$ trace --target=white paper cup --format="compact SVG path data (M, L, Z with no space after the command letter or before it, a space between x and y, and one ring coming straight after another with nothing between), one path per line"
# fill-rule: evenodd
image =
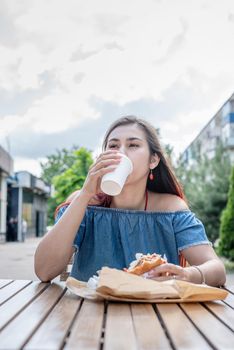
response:
M118 168L115 168L113 172L105 174L102 178L100 187L103 192L109 195L114 196L120 194L128 176L133 170L133 166L132 162L128 157L123 154L121 154L121 160L117 167Z

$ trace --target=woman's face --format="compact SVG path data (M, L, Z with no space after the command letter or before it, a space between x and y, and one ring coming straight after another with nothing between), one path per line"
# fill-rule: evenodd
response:
M129 157L133 163L133 171L128 178L127 183L132 183L147 178L150 170L150 165L152 168L159 163L159 157L156 155L151 157L149 148L144 131L139 128L137 124L130 124L128 125L120 126L114 129L110 134L107 141L107 145L106 150L117 150L122 153Z

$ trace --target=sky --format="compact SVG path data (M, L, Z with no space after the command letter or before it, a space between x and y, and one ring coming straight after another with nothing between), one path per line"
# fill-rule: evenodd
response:
M133 114L145 119L160 129L162 143L173 146L175 159L187 147L234 91L234 0L228 0L79 0L0 0L0 145L10 153L14 160L14 171L27 170L37 176L41 174L40 162L44 162L47 155L52 154L63 147L70 148L74 145L86 147L98 154L106 130L113 121L124 115Z

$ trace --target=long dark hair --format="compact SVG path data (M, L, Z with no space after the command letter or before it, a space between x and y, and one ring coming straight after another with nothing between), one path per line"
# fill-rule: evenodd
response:
M111 124L105 135L102 147L103 151L106 149L109 136L114 129L120 126L132 124L138 125L145 133L151 155L157 154L160 159L158 166L153 170L154 180L150 180L148 175L147 184L147 189L153 192L174 194L185 200L186 200L182 187L175 175L169 162L166 158L164 154L163 150L160 144L156 129L152 125L146 121L135 116L125 116L120 118Z
M108 138L111 132L116 128L120 126L134 124L138 125L145 133L151 155L157 154L160 159L158 166L153 170L154 180L150 180L148 175L146 188L152 192L163 193L167 193L176 195L183 199L187 202L181 185L177 179L168 160L167 160L165 156L162 148L160 144L156 129L152 125L146 121L135 116L125 116L119 119L118 119L110 126L105 135L102 147L103 151L105 151L107 146ZM93 197L98 200L100 204L89 204L92 205L100 205L105 207L109 207L111 203L112 197L107 195L103 193L100 193ZM60 207L70 204L70 201L63 203L56 208L55 215L58 211Z

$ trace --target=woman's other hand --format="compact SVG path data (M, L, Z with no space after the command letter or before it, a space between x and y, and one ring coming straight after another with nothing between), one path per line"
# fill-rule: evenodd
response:
M190 272L189 268L182 268L181 266L172 264L170 263L166 263L156 267L148 272L147 277L147 278L152 279L158 281L164 281L172 279L188 281L191 282L190 273Z
M91 198L92 198L97 194L102 192L100 188L101 179L103 175L107 173L112 172L118 165L121 159L121 157L120 153L116 150L109 150L100 154L99 156L89 169L85 182L82 188L82 192L84 193Z

